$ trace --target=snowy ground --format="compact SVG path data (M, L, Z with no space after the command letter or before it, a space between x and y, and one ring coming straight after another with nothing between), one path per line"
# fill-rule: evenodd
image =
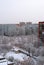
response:
M35 57L37 56L30 56L32 57L25 55L27 54L22 53L22 51L26 53L27 52L28 54L28 52L22 49L15 47L13 48L13 49L6 53L4 57L6 58L6 60L7 61L2 64L1 62L0 65L5 65L3 64L7 65L8 62L10 64L12 61L15 65L19 64L18 63L21 65L24 64L22 65L29 65L27 64L31 65L43 65L44 63L44 57L42 56ZM0 61L0 62L5 61L5 60L4 60ZM0 58L3 58L1 55ZM19 52L20 49L21 52ZM25 61L26 63L26 64L24 63ZM12 50L14 49L14 51ZM29 61L29 62L28 63L28 61ZM18 64L16 64L16 63L17 63ZM22 63L22 64L21 64L21 63Z
M23 65L43 65L44 63L44 46L39 46L38 48L35 46L38 46L38 43L35 42L39 40L38 39L36 35L30 35L28 36L19 36L15 37L17 36L13 37L0 36L0 55L2 55L8 60L10 60L16 64L14 65L20 65L18 64ZM29 52L29 47L30 49L30 53L32 57L27 56L27 55ZM20 50L20 51L19 52L19 50ZM5 65L6 65L6 64L5 63Z

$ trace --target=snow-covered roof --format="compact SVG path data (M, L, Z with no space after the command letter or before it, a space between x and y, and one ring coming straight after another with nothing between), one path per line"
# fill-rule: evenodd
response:
M0 59L0 63L7 62L7 60L5 59L1 60Z
M3 62L5 63L0 63L0 65L7 65L7 62Z
M15 46L14 45L13 49L10 50L19 51L29 54L28 52L22 49Z
M14 62L11 62L5 59L0 61L0 65L5 65L14 64Z
M7 60L5 59L1 60L0 61L0 65L7 65Z
M5 56L5 58L8 58L13 57L14 59L15 60L20 61L24 61L25 58L28 57L28 56L22 53L17 53L17 54L13 52L8 52Z
M1 56L0 54L0 58L3 58L2 54Z
M14 62L12 62L8 61L8 64L14 64Z
M0 60L1 60L5 59L1 54L0 56Z

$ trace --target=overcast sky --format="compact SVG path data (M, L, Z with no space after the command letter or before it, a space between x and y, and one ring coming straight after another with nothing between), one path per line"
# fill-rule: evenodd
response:
M0 23L13 23L24 22L22 21L26 22L30 22L28 21L35 23L37 23L39 21L44 21L44 0L0 0Z

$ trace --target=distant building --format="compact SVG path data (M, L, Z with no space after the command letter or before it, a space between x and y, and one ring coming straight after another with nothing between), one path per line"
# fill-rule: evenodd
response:
M15 24L17 26L21 26L19 24Z
M32 24L32 22L28 22L25 24Z
M25 22L21 22L19 23L20 25L21 26L25 25Z
M44 41L44 20L43 22L39 22L39 31L38 34L39 32L39 37L42 41L43 43Z

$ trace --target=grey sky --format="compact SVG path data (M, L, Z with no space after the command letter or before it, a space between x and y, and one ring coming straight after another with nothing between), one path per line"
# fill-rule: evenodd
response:
M16 23L24 21L27 22L32 21L33 23L37 22L36 23L39 21L44 21L44 0L0 0L0 23Z

